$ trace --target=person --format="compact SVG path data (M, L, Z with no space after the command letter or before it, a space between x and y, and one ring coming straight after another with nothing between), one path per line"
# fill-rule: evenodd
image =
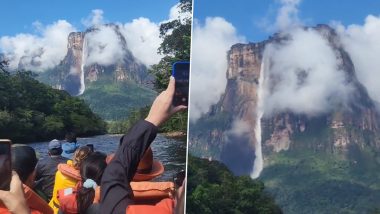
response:
M179 111L184 110L187 106L179 106L173 107L172 104L173 97L175 90L175 82L174 77L171 76L167 89L160 94L154 101L147 117L143 120L136 123L122 139L121 147L119 147L112 160L108 165L103 175L101 186L101 194L100 213L133 213L135 208L140 208L139 205L132 206L133 202L133 192L130 184L137 170L138 165L145 152L151 144L155 138L157 133L158 127L167 120L175 113ZM171 199L165 200L164 198L161 203L165 206L156 207L153 213L162 213L159 209L161 209L165 213L172 213L174 208L174 203Z
M32 147L25 145L18 144L14 144L11 148L12 169L17 173L23 185L26 202L28 206L31 210L36 210L42 212L40 213L52 214L53 211L44 200L33 191L35 175L35 168L38 160L37 159L35 151Z
M66 164L58 164L58 169L55 175L55 178L53 190L53 195L48 205L54 209L54 213L58 213L59 205L59 201L57 197L58 190L73 187L75 187L81 179L79 170L84 160L89 156L91 152L90 148L86 146L82 146L75 151L73 158L73 160L68 160Z
M74 133L70 132L65 135L65 140L66 142L62 144L62 147L63 151L62 156L67 158L71 160L75 152L79 147L79 146L77 143L76 135Z
M58 198L60 202L60 206L59 213L70 214L83 213L87 213L91 208L92 212L98 208L96 204L99 203L99 188L101 183L101 179L104 171L107 165L106 160L106 155L102 153L98 152L94 152L87 157L83 162L80 169L81 180L75 188L70 188L59 190L58 194Z
M47 201L51 199L53 191L55 176L57 169L58 164L62 163L66 163L68 159L61 156L62 150L61 142L55 139L50 141L48 145L48 154L49 156L38 161L36 168L36 189L43 193Z

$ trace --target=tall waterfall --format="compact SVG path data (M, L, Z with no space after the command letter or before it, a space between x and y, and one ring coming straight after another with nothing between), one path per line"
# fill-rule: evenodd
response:
M263 165L262 144L262 136L261 123L261 119L264 113L264 101L263 103L264 95L264 75L266 62L265 61L265 54L264 54L261 65L260 69L260 73L258 89L257 94L257 105L256 122L256 126L254 131L256 139L255 150L255 157L253 170L250 176L254 179L259 177L261 172L263 169Z
M84 69L87 53L87 43L85 35L83 38L82 59L81 60L81 69L80 73L81 71L80 78L81 78L80 81L81 85L79 90L79 94L77 95L79 95L83 94L85 90L84 73Z

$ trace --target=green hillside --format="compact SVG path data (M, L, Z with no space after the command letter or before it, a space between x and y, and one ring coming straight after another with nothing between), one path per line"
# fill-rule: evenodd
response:
M379 172L380 164L375 160L373 152L357 150L357 154L351 156L349 160L343 157L332 154L324 154L320 152L313 152L309 150L294 150L274 154L267 158L269 161L269 166L265 167L260 178L275 197L276 201L286 213L380 213L380 170Z
M92 110L106 120L122 120L127 119L131 111L144 107L151 104L156 96L156 92L135 83L126 81L127 82L115 82L103 80L104 81L98 80L98 81L89 83L86 85L86 89L84 93L79 97L83 99L89 105Z
M0 138L9 138L14 142L21 143L46 140L50 140L56 138L61 139L68 132L73 132L80 136L87 136L105 133L106 125L98 116L94 114L88 106L80 99L71 96L64 91L53 89L49 86L41 83L35 80L31 72L18 72L12 75L4 71L0 70Z
M187 213L201 213L205 214L218 213L243 213L262 214L283 213L274 202L270 195L265 192L265 188L262 182L254 180L247 176L234 176L222 163L215 161L210 161L189 156L188 161L187 198L186 209Z

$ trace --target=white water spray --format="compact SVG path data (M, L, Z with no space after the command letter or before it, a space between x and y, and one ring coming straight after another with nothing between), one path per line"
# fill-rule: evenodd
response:
M257 94L257 101L256 126L254 131L256 139L255 150L255 157L253 170L250 177L254 179L259 177L261 172L263 170L263 166L262 145L262 140L261 133L262 135L261 124L261 119L264 113L264 101L263 103L264 95L264 75L266 62L265 61L266 58L264 53L260 69L260 73L258 89Z
M81 80L80 79L81 85L79 90L79 94L77 95L80 95L84 93L85 89L84 74L84 70L85 62L87 54L87 43L85 35L83 38L82 59L81 60L81 72L80 76Z

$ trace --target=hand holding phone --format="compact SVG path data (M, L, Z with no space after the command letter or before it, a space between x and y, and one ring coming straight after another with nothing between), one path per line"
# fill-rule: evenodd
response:
M10 187L10 183L12 178L11 156L11 141L6 139L0 139L0 186L0 190L2 190L9 191Z
M176 62L173 64L172 75L175 79L175 93L173 99L173 106L177 106L181 105L188 106L189 88L189 81L190 63L187 61L179 61L181 62Z

